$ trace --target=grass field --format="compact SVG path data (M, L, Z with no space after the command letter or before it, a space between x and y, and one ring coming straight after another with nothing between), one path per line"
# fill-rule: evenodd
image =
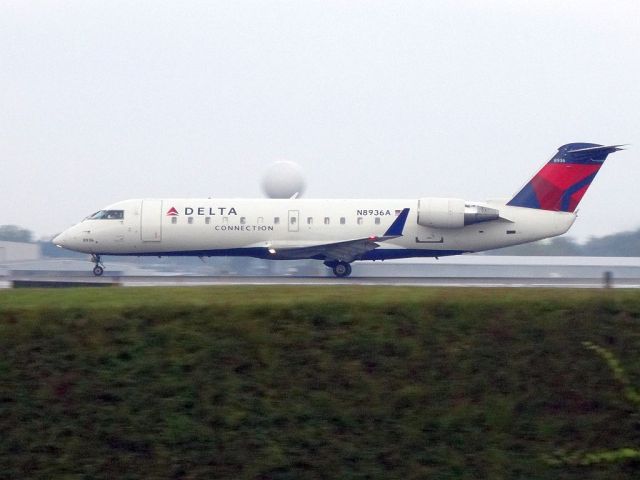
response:
M640 447L640 406L631 394L640 383L640 294L633 291L339 287L235 287L39 290L0 290L0 478L165 478L294 479L303 478L582 479L639 478L640 460L632 458ZM582 342L592 342L614 355L608 362ZM588 454L611 452L586 466ZM623 366L614 379L615 358Z

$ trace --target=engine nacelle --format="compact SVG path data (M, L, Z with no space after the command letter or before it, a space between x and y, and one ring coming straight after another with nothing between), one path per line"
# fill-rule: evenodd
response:
M499 211L495 209L480 205L467 203L465 200L453 198L423 198L418 200L418 206L417 223L422 226L434 228L444 228L448 229L459 228L469 225L499 219Z
M418 203L418 210L417 221L419 225L427 227L438 228L460 228L464 226L465 201L463 199L447 198L421 198Z

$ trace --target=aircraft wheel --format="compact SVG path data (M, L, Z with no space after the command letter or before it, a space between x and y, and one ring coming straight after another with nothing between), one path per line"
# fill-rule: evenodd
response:
M104 273L104 269L101 266L97 265L96 265L93 270L93 274L96 276L100 276Z
M350 275L352 271L352 269L349 263L343 262L337 262L333 267L333 272L335 276L341 278L346 277Z

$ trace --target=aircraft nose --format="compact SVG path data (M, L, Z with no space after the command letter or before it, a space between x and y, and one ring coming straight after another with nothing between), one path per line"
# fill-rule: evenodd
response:
M67 232L62 232L52 239L52 243L56 245L57 247L64 248L68 237Z

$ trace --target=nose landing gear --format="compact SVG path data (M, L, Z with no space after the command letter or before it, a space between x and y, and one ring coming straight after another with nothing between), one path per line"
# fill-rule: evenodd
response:
M95 265L93 269L93 274L96 276L101 276L104 272L104 265L101 260L100 255L94 254L92 254L91 259L91 260Z

